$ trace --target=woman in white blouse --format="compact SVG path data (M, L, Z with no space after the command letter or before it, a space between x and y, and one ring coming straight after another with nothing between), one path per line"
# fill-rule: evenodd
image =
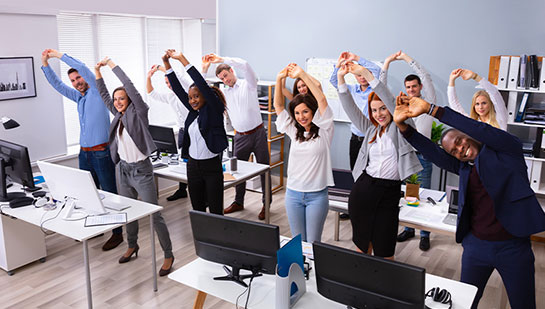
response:
M331 164L330 149L334 129L333 120L333 112L329 107L324 94L308 74L295 64L290 64L278 74L276 82L276 89L281 89L283 80L288 76L294 79L300 78L309 88L311 93L296 95L288 105L288 111L284 105L284 97L280 91L275 92L274 105L278 116L276 122L278 131L287 134L292 141L289 156L289 163L287 173L287 190L285 196L285 203L292 236L301 235L303 241L313 242L320 241L323 228L329 207L328 196L328 186L334 186Z
M507 126L507 111L505 103L497 88L487 80L478 75L478 74L466 69L456 69L451 72L449 79L449 83L447 92L449 105L452 109L464 115L468 116L458 99L455 88L455 81L459 76L464 80L472 79L478 82L479 84L485 90L479 90L473 95L471 108L469 116L470 118L484 122L501 129L506 130Z

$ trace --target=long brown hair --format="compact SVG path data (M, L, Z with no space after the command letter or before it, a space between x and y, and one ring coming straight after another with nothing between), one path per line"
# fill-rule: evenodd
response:
M296 78L293 85L293 95L294 97L300 93L298 89L297 85L301 80L304 83L307 88L307 93L313 96L314 98L314 96L311 91L307 84L300 78Z
M318 132L320 128L311 122L311 126L309 131L309 135L305 138L304 134L305 128L296 121L295 114L295 109L299 104L304 104L311 110L313 117L318 109L318 104L315 98L311 94L307 93L308 94L300 94L296 95L292 101L288 105L288 110L297 130L296 135L296 141L302 142L319 137Z
M372 113L371 102L374 101L379 101L383 102L380 98L375 92L371 92L369 95L367 100L368 104L368 112L369 118L371 122L375 127L379 127L379 123L373 118ZM369 144L373 143L376 139L377 138L378 130L373 137L369 142ZM380 135L382 135L387 127L382 127L380 133Z

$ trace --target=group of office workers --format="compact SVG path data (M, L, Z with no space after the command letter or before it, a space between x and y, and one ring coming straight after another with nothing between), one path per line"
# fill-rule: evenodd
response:
M337 90L343 108L351 121L350 164L355 181L348 203L354 243L361 252L393 259L396 243L414 237L414 230L406 229L398 235L399 193L404 179L418 172L424 188L430 188L432 163L460 176L458 221L455 240L463 245L461 281L478 286L478 292L473 305L475 309L494 268L501 274L512 308L535 308L534 258L529 236L545 230L545 215L530 187L520 141L506 132L507 114L503 99L495 87L476 73L466 69L456 69L450 74L448 94L450 108L436 105L435 90L429 73L411 57L400 51L387 57L382 68L349 51L341 53L329 81ZM270 164L266 136L257 101L257 76L245 60L208 54L203 56L201 73L179 51L167 50L162 58L163 65L154 65L148 73L146 89L151 98L171 105L177 116L182 157L187 158L188 189L193 209L220 214L241 211L244 207L244 184L237 186L235 201L223 210L223 179L221 155L227 144L223 118L227 113L236 131L234 155L246 161L252 152L259 163ZM117 177L119 194L157 204L157 195L151 162L148 158L156 148L148 130L148 106L121 68L107 57L95 64L95 75L81 62L57 50L47 49L42 54L42 69L51 85L63 95L77 103L80 122L80 168L91 171L98 188L115 193ZM311 242L320 240L328 209L328 186L333 186L330 148L333 135L333 113L318 81L292 62L278 73L274 98L277 129L291 138L285 202L291 233ZM387 85L387 75L390 64L399 60L405 61L417 73L406 76L404 83L407 94L392 95ZM155 213L154 222L165 259L159 275L169 274L174 260L168 229L160 213ZM458 78L476 80L484 89L475 93L468 118L456 95L453 82ZM126 263L138 252L138 222L127 224L128 249L118 262ZM48 65L49 58L59 58L72 68L67 72L74 89L63 84ZM102 66L109 66L122 83L110 96L100 72ZM207 84L202 74L206 74L211 64L218 64L215 75L228 87L222 91ZM430 140L433 118L453 127L444 132L438 145ZM165 73L165 82L172 92L160 93L153 88L151 77L159 70ZM124 240L119 227L104 245L103 250L113 249ZM171 70L170 59L180 60L186 72L179 74ZM429 250L429 232L421 231L420 249ZM179 189L169 200L188 196L181 183ZM345 84L346 74L354 74L357 85ZM291 93L286 87L287 77L296 79ZM115 116L110 125L108 110ZM264 208L257 217L264 219Z

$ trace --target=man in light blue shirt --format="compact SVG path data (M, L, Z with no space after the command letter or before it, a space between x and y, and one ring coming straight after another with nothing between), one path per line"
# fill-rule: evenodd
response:
M96 86L96 77L82 62L56 50L46 49L42 54L42 70L51 86L64 96L77 103L80 126L80 138L79 169L90 171L97 187L108 192L117 193L115 174L115 166L112 162L108 145L109 127L110 123L109 114ZM50 58L58 58L69 66L68 75L72 84L73 88L63 83L47 63ZM110 250L116 247L123 241L122 228L120 227L113 230L113 236L103 245L103 250Z
M355 75L358 85L347 85L349 91L353 97L355 102L367 118L369 118L368 111L368 104L367 100L368 96L372 90L367 80L362 76ZM339 58L330 78L330 83L337 89L338 84L337 75L341 62L346 61L355 61L362 66L366 68L378 79L381 70L379 66L372 62L362 58L361 57L350 52L343 52ZM350 141L350 168L353 169L357 158L358 153L364 138L364 132L360 132L352 123L351 128L352 135Z

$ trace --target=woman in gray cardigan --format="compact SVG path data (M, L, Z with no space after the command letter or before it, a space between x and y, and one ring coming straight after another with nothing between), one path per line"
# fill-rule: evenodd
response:
M97 87L106 106L114 116L110 126L109 139L112 158L117 167L120 195L136 199L139 195L143 201L153 204L157 204L157 193L153 173L153 167L148 157L156 148L149 131L148 111L149 107L143 100L131 81L119 66L115 65L113 61L106 57L95 66L95 72L97 80ZM164 262L159 273L160 277L170 273L174 259L172 252L172 247L168 229L160 212L153 213L154 227L164 254ZM138 235L138 220L127 224L128 248L124 255L119 259L119 263L125 263L130 261L133 255L138 255L139 247L137 243ZM114 90L111 98L99 69L107 64L122 83L124 87L119 87Z
M339 97L344 110L352 122L361 132L365 132L365 137L353 170L353 175L356 181L350 194L348 205L353 232L353 241L361 251L390 259L394 257L398 225L399 203L402 180L422 170L420 163L413 148L402 136L392 120L392 115L395 109L395 98L385 85L381 83L365 68L352 62L345 62L338 72L338 87ZM347 88L344 77L349 72L356 75L363 76L374 90L368 97L369 120L355 103ZM410 125L414 126L414 122L410 121Z

